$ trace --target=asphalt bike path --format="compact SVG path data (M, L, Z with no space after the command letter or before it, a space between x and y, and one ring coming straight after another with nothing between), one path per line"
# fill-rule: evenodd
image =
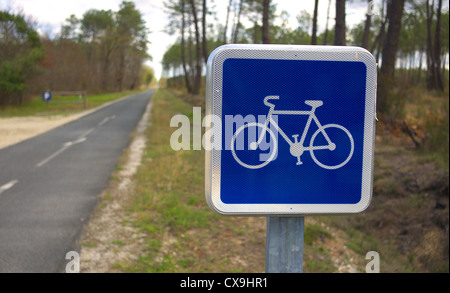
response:
M0 150L0 272L63 272L67 262L66 257L67 252L74 250L76 242L83 226L96 204L100 193L106 186L122 152L129 144L132 133L143 114L154 90L148 90L113 103L76 120L37 136Z

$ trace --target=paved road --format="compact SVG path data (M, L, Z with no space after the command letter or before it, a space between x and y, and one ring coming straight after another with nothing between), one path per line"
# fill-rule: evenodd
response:
M83 226L97 202L98 196L107 185L111 174L115 167L119 157L130 142L130 135L144 112L147 104L154 91L146 91L110 105L72 122L20 143L0 150L0 272L63 272L67 262L66 253L75 249L76 242Z

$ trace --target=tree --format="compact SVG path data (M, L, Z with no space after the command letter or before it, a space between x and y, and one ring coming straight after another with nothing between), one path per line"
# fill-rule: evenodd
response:
M192 93L192 87L190 81L189 73L187 69L186 63L185 50L185 40L184 36L185 24L185 0L181 0L180 3L182 20L181 33L181 57L184 74L186 87L189 93Z
M22 104L23 100L23 94L28 86L28 81L39 73L38 62L44 58L45 54L43 47L38 34L25 20L23 15L14 15L0 10L0 104L11 104L15 103Z
M223 34L223 43L226 44L227 42L227 37L228 27L230 11L232 6L232 0L229 0L228 6L227 9L227 13L226 17L225 26Z
M368 49L369 40L371 23L372 10L373 0L368 0L368 6L366 14L366 18L365 22L364 29L363 37L361 45L363 48Z
M116 15L116 29L118 44L118 64L116 72L116 86L119 91L123 90L125 79L128 75L129 80L128 82L130 90L134 88L139 77L139 72L138 68L144 59L148 56L146 52L147 46L147 30L141 12L137 10L133 2L124 1L120 4L120 8ZM131 69L127 72L125 71Z
M241 24L240 19L243 8L243 4L244 0L240 0L239 3L238 9L237 20L234 30L233 35L233 42L236 43L238 42L238 36L239 30L241 26Z
M427 0L426 3L427 29L427 63L428 67L427 80L427 89L435 89L443 91L443 83L440 68L441 43L440 34L441 24L441 20L442 0L438 0L438 7L436 12L437 16L435 32L434 37L434 44L433 41L432 30L432 26L434 10L434 0L432 5L429 4L429 0Z
M89 80L93 81L98 84L98 80L101 80L101 87L105 92L107 89L107 72L110 60L111 54L114 49L114 45L111 41L111 30L114 25L114 21L113 14L111 10L106 11L102 10L91 9L84 13L82 18L80 21L81 27L81 33L80 38L87 46L88 69L87 69ZM103 61L103 66L100 65Z
M69 40L76 41L78 35L77 35L76 31L79 25L79 19L73 14L68 18L66 20L67 24L62 26L61 29L61 38Z
M382 113L387 111L387 100L389 97L393 82L395 67L396 56L397 52L402 20L402 18L405 0L394 0L388 7L388 12L387 12L389 21L386 41L383 50L382 59L381 76L379 82L379 93L377 101L377 110Z
M314 10L313 17L312 28L311 45L316 45L317 43L317 26L318 8L318 0L315 0Z
M376 58L377 64L383 47L385 36L385 31L386 25L388 21L388 13L391 1L389 0L383 0L381 7L380 13L381 17L381 23L377 34L370 50L374 55L377 49Z
M345 0L336 0L336 8L335 29L335 39L334 44L340 46L345 46L346 44L346 34L345 13L345 7L346 5Z
M382 56L382 63L381 72L385 77L392 78L394 77L394 73L396 57L398 46L398 42L400 34L402 19L403 11L405 0L397 0L391 2L390 8L388 12L389 20L386 42L385 43Z
M331 0L329 0L327 10L326 23L324 35L323 40L323 45L326 45L328 40L328 30L329 16L330 12Z
M145 60L151 58L147 53L148 42L147 38L148 32L140 12L135 8L133 2L122 2L118 11L89 9L79 19L73 15L62 25L61 34L53 40L48 39L44 40L47 56L43 63L45 71L39 81L43 88L55 90L86 90L90 93L94 93L136 88L142 81L142 67Z
M262 36L262 40L263 44L270 44L269 29L269 14L270 0L263 0L263 15Z
M311 14L306 11L307 10L302 10L297 16L296 18L298 23L298 26L296 32L297 32L298 44L310 44L311 40L311 37L309 33L312 21Z
M204 59L205 65L207 62L208 57L207 42L207 38L206 23L207 7L206 0L203 0L202 3L202 51Z
M192 94L198 94L200 89L201 84L202 64L202 58L200 38L199 30L198 25L197 11L195 3L195 0L190 0L191 7L192 9L192 13L194 20L195 33L196 47L196 58L195 77L193 90Z

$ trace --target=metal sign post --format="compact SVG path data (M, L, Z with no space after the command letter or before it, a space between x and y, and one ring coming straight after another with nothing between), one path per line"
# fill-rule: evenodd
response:
M267 217L266 246L266 256L265 273L303 273L303 255L304 233L304 217Z
M44 91L42 95L43 101L47 102L46 103L46 108L48 111L49 106L49 102L51 99L51 91Z

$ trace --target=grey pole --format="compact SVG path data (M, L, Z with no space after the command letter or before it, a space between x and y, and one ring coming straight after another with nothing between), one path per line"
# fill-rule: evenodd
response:
M265 269L266 273L303 273L303 255L304 233L304 217L267 217L266 246L266 260Z

